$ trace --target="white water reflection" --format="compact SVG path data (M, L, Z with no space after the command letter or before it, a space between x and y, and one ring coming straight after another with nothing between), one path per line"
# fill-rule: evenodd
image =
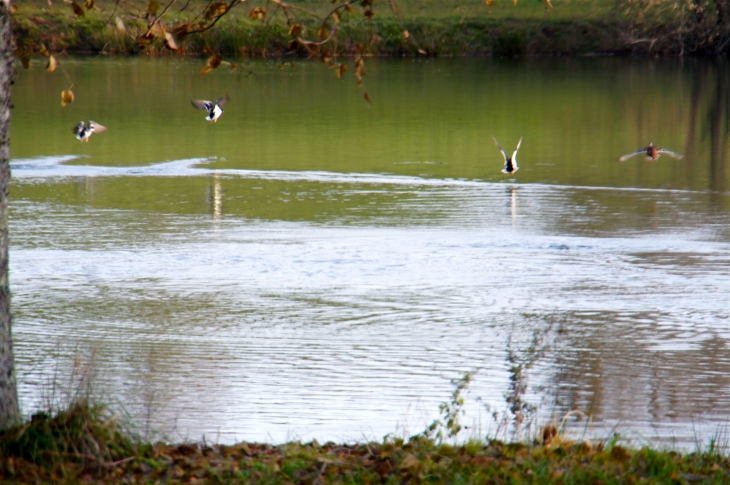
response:
M293 182L297 181L387 185L408 185L432 187L448 186L479 187L502 185L493 183L465 179L439 178L429 178L399 175L362 173L353 172L345 173L318 171L261 170L206 168L204 164L216 161L215 157L174 160L144 166L120 167L85 165L68 165L64 162L82 159L83 155L65 155L61 156L49 156L25 159L15 159L10 162L13 177L23 179L36 179L86 177L147 177L151 176L166 177L179 177L212 175L216 177L223 175L236 176L244 178ZM689 194L699 193L691 190L626 187L619 188L611 187L549 184L550 189L573 189L620 192L645 192ZM510 207L514 210L516 206L516 187L510 186ZM544 184L520 184L519 187L533 186L538 187Z
M71 362L74 348L99 349L99 376L109 395L119 397L141 422L149 412L151 425L175 439L254 440L378 438L403 426L413 433L422 429L451 391L450 379L469 369L481 368L469 396L471 417L487 423L487 412L474 398L502 410L509 375L504 351L511 331L526 342L539 323L557 316L563 323L558 346L531 376L533 402L543 402L543 413L580 409L593 416L595 432L605 436L612 427L694 445L698 424L711 435L730 413L730 378L727 215L702 212L708 193L670 190L558 187L535 184L509 185L376 174L207 169L203 159L172 161L144 167L100 167L62 164L71 158L14 160L13 173L17 184L59 184L66 178L83 178L85 192L91 177L213 177L212 217L19 201L13 207L11 270L21 397L27 410L35 406L55 364L56 345L62 342L61 363ZM253 180L283 183L280 193L295 194L301 180L324 187L306 194L314 203L361 197L365 202L384 192L394 196L372 216L353 206L352 213L318 222L262 220L228 216L237 206L236 186ZM650 228L643 223L610 226L612 218L629 196L656 208Z

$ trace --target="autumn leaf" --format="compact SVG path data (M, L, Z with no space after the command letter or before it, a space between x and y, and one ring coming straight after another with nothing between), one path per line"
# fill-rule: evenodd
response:
M155 16L158 10L159 10L160 4L158 0L150 0L147 7L147 12L151 15Z
M147 32L147 33L139 35L135 40L135 44L141 49L145 48L155 40L155 36L151 32Z
M364 15L366 18L371 19L375 16L375 14L372 10L368 9L369 10L365 10Z
M336 71L337 78L340 79L342 78L348 69L348 68L347 64L342 63L341 65L340 63Z
M94 7L94 0L85 0L84 3L84 7L85 7L87 11L93 9Z
M426 51L420 48L418 48L417 51L419 54L424 55L428 55Z
M73 84L68 90L62 91L61 96L61 105L65 107L68 104L74 102L75 98L74 94L71 90L73 86Z
M393 12L394 15L399 15L399 13L395 0L389 0L389 4L392 12Z
M193 28L193 25L189 23L183 23L173 28L172 33L179 41L185 38Z
M299 37L303 32L303 28L302 26L297 24L293 24L290 28L288 33L292 36L297 37Z
M210 10L214 11L215 15L221 15L225 14L228 10L228 6L226 2L217 2L213 4L210 8Z
M260 7L256 7L248 14L249 18L256 20L260 20L266 17L266 12L264 8Z
M486 4L488 8L491 8L492 4L492 0L486 0Z
M327 38L328 36L328 32L324 25L322 25L318 31L317 34L319 38L323 40Z
M161 22L155 20L149 28L149 32L154 38L163 37L165 36L166 32L166 30Z
M338 12L340 11L333 11L331 15L334 20L336 23L340 23L341 19L341 14Z
M205 12L205 17L207 20L211 20L215 17L225 14L228 9L228 5L224 2L216 2L211 5Z
M512 0L513 5L515 5L516 7L517 1L518 0Z
M409 39L410 38L410 34L408 30L404 30L403 32L403 36L405 39Z
M22 47L16 47L15 52L15 57L18 58L25 69L29 69L30 65L30 52Z
M45 45L44 44L40 44L39 50L40 54L44 56L44 57L48 57L50 54Z
M10 7L10 13L13 14L17 13L18 9L18 6L16 4L12 4Z
M86 15L84 10L79 4L74 1L73 0L70 4L76 18Z
M178 50L179 48L175 41L174 36L170 33L165 31L164 36L165 40L165 44L169 49L174 50Z
M231 62L222 60L220 64L220 65L229 67L232 70L236 70L236 64Z
M48 62L46 68L47 72L52 72L56 69L57 63L55 56L49 55Z
M211 71L215 69L222 63L222 58L219 54L215 54L208 58L205 66L201 71L201 75L204 75Z
M117 17L116 16L116 21L115 21L117 29L122 32L126 32L126 26L121 18Z

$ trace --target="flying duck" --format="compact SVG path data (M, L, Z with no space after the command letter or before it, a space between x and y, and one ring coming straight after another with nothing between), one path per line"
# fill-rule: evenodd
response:
M229 96L223 96L214 102L205 100L192 100L191 103L196 109L201 109L207 110L208 114L205 119L213 123L217 122L217 120L221 115L224 111L220 108L229 102Z
M516 156L521 144L523 137L521 137L511 157L507 157L507 155L494 136L492 136L496 145L499 149L503 156L504 160L504 167L501 172L507 174L512 174L516 172L519 168L517 164Z
M658 147L650 143L649 145L636 151L622 156L617 159L617 161L622 162L626 161L629 158L641 153L646 152L646 159L650 161L657 160L661 154L666 154L672 157L679 159L683 158L685 156L683 154L679 154L663 148Z
M73 132L80 141L88 142L90 137L94 133L100 133L106 131L105 127L90 120L88 126L82 121L74 127Z

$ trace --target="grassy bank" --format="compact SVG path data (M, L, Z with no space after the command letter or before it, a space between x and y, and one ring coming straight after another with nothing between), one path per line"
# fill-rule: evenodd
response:
M490 55L516 57L542 55L604 55L717 53L727 52L730 35L725 25L718 25L718 16L709 3L701 16L684 8L669 8L665 6L681 2L660 2L661 8L640 0L554 0L549 11L543 1L522 0L513 5L511 1L493 0L491 9L483 2L462 2L454 0L413 1L395 2L396 9L391 9L387 2L373 2L371 19L366 19L363 7L357 6L343 15L338 25L338 33L325 48L336 54L352 54L358 46L370 54L391 56L414 55ZM114 2L101 0L77 18L68 4L32 0L19 3L14 18L14 27L18 41L37 52L41 43L54 53L87 54L155 54L165 50L160 41L141 51L134 39L146 30L146 22L138 18L146 10L146 3L124 3L125 9L116 8ZM196 55L214 51L226 56L304 55L304 51L291 44L293 39L284 13L271 2L253 2L240 3L220 20L213 29L202 34L188 36L180 42L181 53ZM176 4L164 18L172 26L193 20L205 7L201 0L193 0L179 13ZM302 36L317 41L319 22L313 17L295 10L296 20L304 29ZM332 8L330 1L300 0L292 4L322 16ZM264 8L265 14L261 19L251 19L250 14L257 8Z
M727 450L711 446L705 450L687 454L645 447L638 449L621 446L617 441L603 442L571 441L551 427L545 428L538 439L523 443L508 443L476 439L457 446L423 434L408 439L388 438L381 442L350 444L292 442L276 446L265 444L241 443L230 446L198 444L149 444L133 438L105 408L78 402L56 415L38 414L29 422L0 433L0 483L274 483L304 484L415 483L503 483L570 484L691 483L730 484L730 457Z

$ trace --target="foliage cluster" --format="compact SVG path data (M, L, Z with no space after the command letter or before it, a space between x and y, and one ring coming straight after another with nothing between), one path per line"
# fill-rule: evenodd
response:
M413 55L493 55L505 57L520 57L532 55L637 54L678 54L727 52L730 40L730 2L725 0L617 0L608 3L589 0L567 3L553 2L554 7L547 13L540 2L520 3L513 10L510 2L494 2L491 8L466 5L462 8L446 0L425 2L423 7L400 8L397 2L390 2L391 8L370 2L353 1L338 3L309 1L210 2L188 2L183 9L161 7L157 1L152 7L141 3L125 14L110 0L99 0L82 13L61 2L49 6L27 0L19 5L14 16L14 34L26 51L38 53L41 45L53 52L127 54L182 53L196 55L216 53L223 56L356 55L363 53L394 56Z

